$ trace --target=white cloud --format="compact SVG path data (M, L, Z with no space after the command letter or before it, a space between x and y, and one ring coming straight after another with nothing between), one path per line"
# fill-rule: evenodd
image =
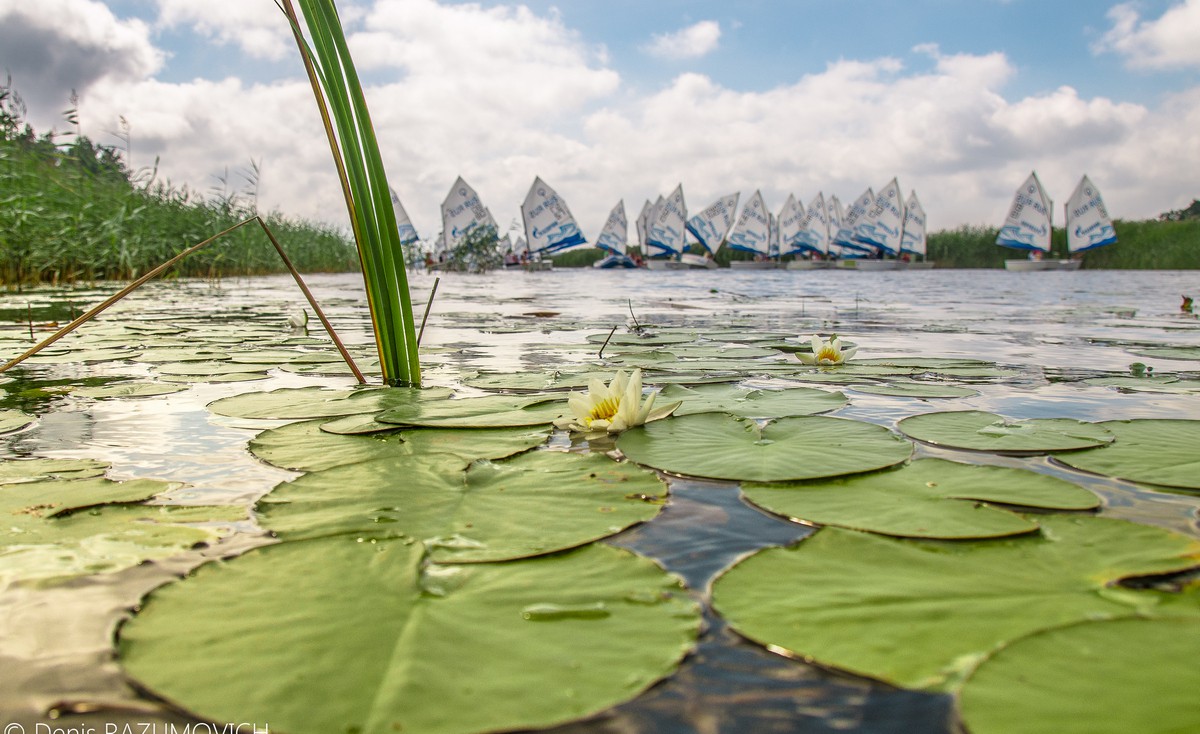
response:
M702 57L718 47L721 31L719 23L712 21L701 21L693 25L673 33L665 34L655 34L651 42L644 47L644 51L654 56L669 59L685 59Z
M1183 0L1155 20L1142 20L1135 3L1126 3L1115 6L1107 14L1113 26L1092 49L1096 52L1113 51L1125 57L1129 65L1135 68L1154 69L1186 68L1200 66L1200 0Z
M159 28L171 29L186 26L221 44L235 45L252 58L278 60L296 52L289 26L282 12L269 0L206 0L200 3L193 0L156 0L159 12L156 24Z

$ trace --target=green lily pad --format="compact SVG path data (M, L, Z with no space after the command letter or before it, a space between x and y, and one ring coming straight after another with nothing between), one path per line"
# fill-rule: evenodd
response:
M937 370L949 368L974 368L995 367L994 363L985 361L966 358L932 357L889 357L887 358L876 358L854 359L853 365L914 368L921 368L929 370Z
M32 425L37 420L36 416L18 410L8 409L0 409L0 434L15 432Z
M448 400L413 402L386 410L375 417L380 422L402 425L453 428L476 428L528 426L549 424L568 413L567 401L559 395L496 395Z
M230 355L223 351L202 348L182 347L162 347L143 350L134 361L150 363L172 363L197 361L202 362L227 359Z
M126 360L135 359L140 352L125 348L94 349L80 348L66 350L61 353L52 353L47 349L26 360L32 364L58 364L91 363Z
M140 613L122 627L119 648L123 668L150 690L210 720L229 722L256 720L293 734L416 732L439 734L541 728L581 718L632 698L675 669L694 642L700 627L699 611L678 582L649 561L611 547L595 545L567 553L510 563L426 567L419 546L393 541L358 543L348 537L262 547L228 563L203 566L190 579L155 590Z
M187 386L152 382L123 382L121 383L98 386L86 386L73 389L72 394L79 396L97 399L137 397L148 397L165 395L187 390Z
M243 364L235 364L228 362L175 362L155 365L155 370L162 375L189 377L209 377L239 373L249 373L257 371Z
M272 465L291 470L310 472L375 459L399 456L418 456L437 453L452 454L468 461L476 459L500 459L531 449L545 442L550 433L549 427L530 427L479 429L442 429L424 428L400 432L395 425L388 425L389 435L372 435L336 434L324 430L324 418L313 421L305 421L263 431L250 441L249 450L256 457Z
M1185 346L1183 347L1154 347L1130 349L1126 350L1135 355L1153 358L1176 360L1200 360L1200 346Z
M1028 634L1081 621L1150 615L1165 594L1117 587L1114 582L1130 577L1177 572L1195 566L1200 555L1200 540L1111 518L1041 516L1039 533L976 542L898 539L832 527L824 528L795 546L763 550L734 567L714 583L714 606L741 635L800 657L909 688L952 691L983 658Z
M657 400L664 402L681 401L681 405L673 414L677 416L708 412L723 412L742 417L763 418L808 415L835 410L844 406L847 402L845 394L812 388L799 387L779 390L767 390L747 388L722 384L691 387L672 385L663 388Z
M979 395L978 391L970 388L943 384L908 381L894 382L882 385L855 385L851 388L857 392L882 396L903 397L910 397L924 399L958 398Z
M211 383L230 383L263 380L268 379L269 375L265 372L229 372L229 373L206 375L186 375L164 374L159 378L162 382L182 384Z
M1017 641L984 661L963 687L960 708L972 734L1053 734L1076 731L1092 734L1168 734L1200 731L1200 709L1195 696L1200 687L1200 619L1126 619L1082 623L1041 632ZM1148 661L1148 651L1153 651L1153 662Z
M1099 499L1088 490L1056 477L1014 468L964 464L938 459L918 459L900 468L850 477L814 481L802 484L742 484L747 500L769 511L821 525L832 525L896 536L935 538L999 537L1035 531L1039 525L1031 519L984 503L993 502L1046 509L1087 510L1099 506Z
M623 345L659 346L690 343L695 342L698 337L694 334L647 334L643 335L633 334L612 334L611 339L607 333L587 335L586 339L591 344L603 344L607 341L609 345Z
M779 356L779 350L763 347L733 346L701 345L678 345L670 348L668 353L674 358L682 360L694 360L753 359Z
M41 481L49 479L79 479L103 476L110 466L107 462L89 459L60 459L36 458L27 459L0 461L0 485Z
M90 477L78 479L58 479L27 481L0 486L0 517L19 517L46 518L92 506L111 503L138 502L179 486L179 484L147 479L119 482L100 477Z
M1114 437L1103 425L1068 419L1047 418L1023 420L1011 420L995 414L981 411L952 411L918 415L901 420L896 427L911 438L939 446L997 453L1034 454L1090 448L1112 442Z
M326 418L375 413L396 405L412 402L445 400L452 392L444 388L376 388L341 390L306 387L302 388L283 388L267 392L250 392L216 400L207 406L210 412L223 416L253 419L303 419Z
M518 372L514 373L482 373L463 380L464 385L482 389L538 392L586 388L592 374L585 372L566 373L555 371L551 373Z
M781 418L761 427L753 421L716 413L703 413L658 421L625 431L617 439L617 448L633 461L673 473L711 478L750 481L782 481L808 479L869 471L900 463L910 456L913 445L881 426L853 420L815 416Z
M1109 421L1096 424L1112 433L1117 439L1105 447L1055 457L1058 461L1078 469L1128 480L1189 489L1200 489L1200 420L1138 419L1126 421Z
M469 464L447 454L380 459L311 473L279 486L257 505L264 525L286 540L350 533L366 537L407 537L423 542L435 562L471 562L504 560L552 552L600 539L658 514L666 486L656 474L630 464L615 462L602 454L586 455L537 450L503 462L480 461Z

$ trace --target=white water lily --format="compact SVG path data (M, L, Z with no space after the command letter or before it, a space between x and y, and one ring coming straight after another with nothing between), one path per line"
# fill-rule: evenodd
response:
M806 364L820 366L830 366L843 364L851 358L857 352L857 347L853 347L843 350L839 338L834 333L827 342L818 335L811 336L812 354L796 353L797 359Z
M574 416L558 421L557 426L579 432L616 433L668 415L677 407L678 403L653 411L656 393L652 393L642 402L642 378L640 369L635 369L629 377L622 371L617 372L610 384L606 385L601 379L591 377L587 393L570 393L567 404Z

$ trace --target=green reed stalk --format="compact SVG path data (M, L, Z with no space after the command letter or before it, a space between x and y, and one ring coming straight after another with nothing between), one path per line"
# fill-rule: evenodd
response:
M283 0L283 10L288 16L307 69L341 181L359 253L384 381L390 384L420 385L420 371L415 328L403 253L382 159L362 90L333 0L298 0L309 32L310 43L304 38L290 0Z

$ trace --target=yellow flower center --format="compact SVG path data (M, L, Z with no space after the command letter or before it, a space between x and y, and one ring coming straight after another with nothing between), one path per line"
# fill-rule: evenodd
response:
M590 426L593 421L598 420L611 420L616 414L619 408L620 402L620 396L615 398L607 398L594 405L588 415L586 421L586 425Z
M841 357L840 352L829 345L826 345L821 348L816 357L817 361L827 360L835 363L839 361Z

